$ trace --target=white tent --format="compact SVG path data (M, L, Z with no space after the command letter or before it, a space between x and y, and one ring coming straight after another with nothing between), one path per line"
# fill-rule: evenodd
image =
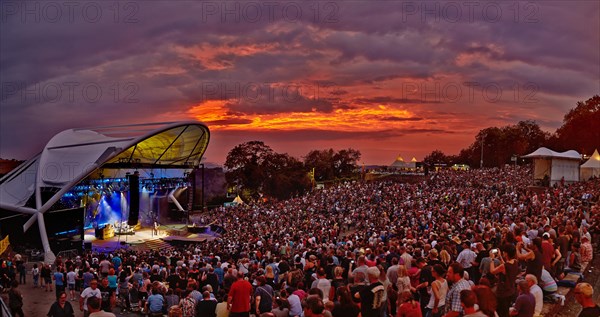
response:
M415 169L416 167L416 159L414 158L409 162L405 162L401 155L398 155L398 156L394 162L390 165L390 168L399 170L402 169Z
M0 179L0 209L31 215L30 219L22 226L25 232L37 221L46 261L53 261L54 255L50 248L43 215L66 193L80 182L101 169L154 168L173 168L190 169L197 166L208 145L210 134L205 124L195 121L188 122L170 122L101 127L82 129L70 129L59 133L50 140L40 154L22 164Z
M564 180L565 183L571 183L579 181L579 163L581 159L581 155L576 151L572 150L564 152L556 152L544 147L542 147L527 155L523 156L523 158L530 158L534 159L534 180L542 184L551 186Z
M597 148L592 155L585 163L580 166L580 174L581 180L588 180L593 177L600 178L600 155Z
M233 203L240 204L244 204L244 202L238 194L235 199L234 198Z

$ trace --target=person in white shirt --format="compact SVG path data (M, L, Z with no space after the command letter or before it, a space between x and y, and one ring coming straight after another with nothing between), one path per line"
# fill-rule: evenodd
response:
M392 260L392 265L387 269L387 273L386 274L389 281L397 281L398 275L397 276L398 266L398 258L394 257Z
M472 264L475 260L477 256L477 255L472 249L471 251L470 245L468 242L464 242L466 243L463 243L463 249L459 254L456 261L462 265L464 269L469 269L474 264Z
M542 289L538 286L538 281L535 275L529 274L527 274L525 278L528 283L530 287L530 293L534 296L535 300L535 302L534 317L538 317L542 315L541 314L543 306L543 293Z
M412 261L413 257L408 253L406 248L403 246L401 246L399 250L400 250L401 256L400 256L403 261L403 263L407 270L411 268L412 264Z
M291 316L301 316L303 311L302 306L301 300L298 295L294 294L293 293L293 289L288 288L288 293L292 295L287 298L290 305L290 309L289 314Z
M90 282L90 287L89 287L85 289L81 292L80 297L79 303L80 311L84 311L84 317L88 317L90 313L88 309L88 307L87 302L89 298L95 297L101 300L102 297L100 289L97 288L98 284L98 280L94 279Z
M69 271L66 275L67 284L70 297L71 297L71 301L75 301L75 292L76 278L77 274L73 271L73 267L69 267Z
M445 305L445 301L447 293L449 288L446 279L444 279L445 271L441 264L435 264L432 268L432 275L435 279L432 283L431 287L432 291L432 294L428 303L426 307L426 316L441 316Z
M318 279L312 282L311 288L319 288L323 293L323 303L327 303L330 299L329 300L329 295L331 287L331 282L326 278L326 274L325 269L321 267L321 268L318 269L317 274Z

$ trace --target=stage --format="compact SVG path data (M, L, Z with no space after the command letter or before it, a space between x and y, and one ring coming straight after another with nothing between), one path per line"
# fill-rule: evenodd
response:
M186 224L172 224L168 225L161 225L158 229L158 234L155 234L152 228L146 227L136 230L134 234L115 235L109 238L103 239L98 239L95 234L95 228L85 230L84 239L84 243L91 243L92 250L100 252L111 252L117 250L133 250L138 251L167 249L172 248L171 243L201 243L207 241L211 241L216 238L214 234L208 233L188 233Z

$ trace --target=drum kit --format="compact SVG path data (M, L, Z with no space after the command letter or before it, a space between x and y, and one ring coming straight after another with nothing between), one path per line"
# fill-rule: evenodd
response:
M116 221L115 222L114 226L115 230L115 234L120 235L131 235L135 234L135 232L133 227L128 225L127 221L120 222Z

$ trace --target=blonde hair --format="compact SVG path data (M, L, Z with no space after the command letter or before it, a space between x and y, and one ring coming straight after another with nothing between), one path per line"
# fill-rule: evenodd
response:
M440 258L442 262L446 264L450 263L451 259L451 257L449 253L444 249L442 249L442 251L440 253Z
M334 272L335 277L341 277L343 274L344 269L340 266L336 266L338 267L335 267Z
M273 267L271 266L266 266L266 268L265 277L269 277L270 278L275 276L274 274Z
M408 273L405 265L399 265L398 268L398 278L408 276Z

